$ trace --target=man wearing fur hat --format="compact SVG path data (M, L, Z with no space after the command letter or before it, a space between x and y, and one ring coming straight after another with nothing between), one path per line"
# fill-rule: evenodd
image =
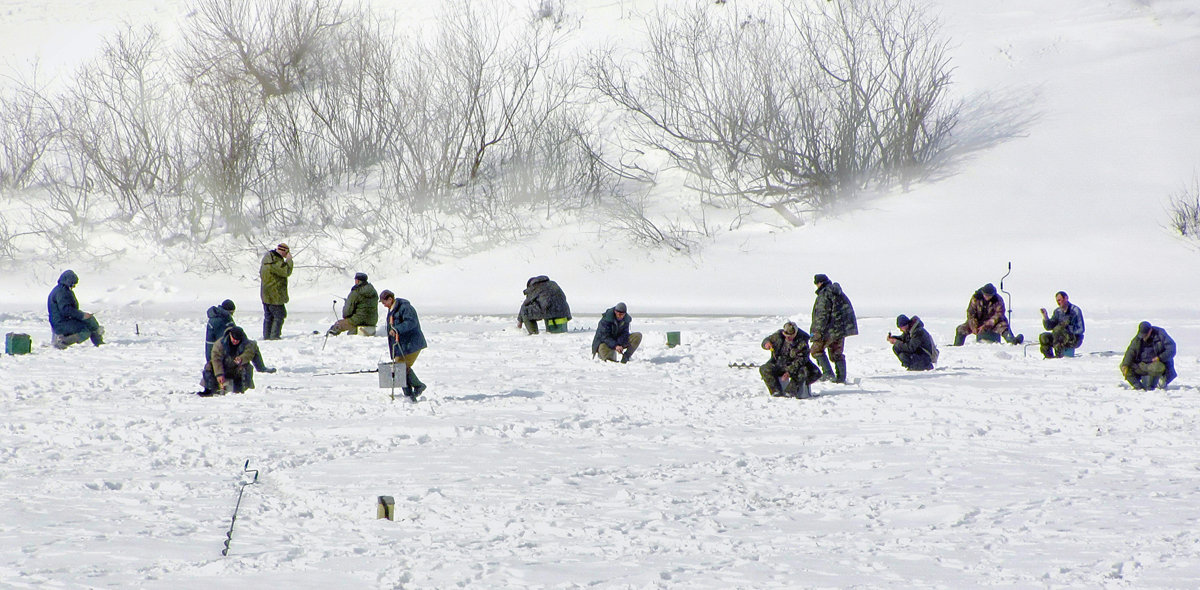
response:
M968 306L966 322L956 328L954 346L963 346L967 335L975 335L977 341L998 342L1003 338L1006 342L1016 345L1024 341L1023 335L1014 336L1009 326L1006 308L1003 298L998 296L993 284L989 283L974 292Z
M806 398L812 397L810 385L821 377L821 370L809 360L809 336L794 323L788 320L783 327L763 340L761 347L771 352L771 358L760 367L760 374L771 396ZM780 383L786 379L786 386Z
M328 330L328 335L337 335L348 331L352 334L360 334L366 336L375 336L378 319L378 306L377 302L378 294L365 273L360 272L355 274L354 283L346 299L342 309L342 319L334 323Z
M844 353L844 343L846 337L858 334L856 317L851 303L838 283L834 283L824 274L815 274L813 283L817 286L810 327L811 339L811 357L817 361L822 373L821 379L838 383L846 383L846 361ZM832 359L833 367L829 366Z
M263 340L278 340L281 336L282 325L287 314L285 306L289 302L288 289L288 278L292 273L294 266L293 259L287 244L281 242L276 248L267 252L262 259L260 267L261 286L260 291L264 311Z
M938 354L937 348L932 338L925 329L922 320L916 316L911 317L901 314L895 321L901 333L898 337L888 333L887 340L892 346L893 352L908 371L918 371L933 370Z

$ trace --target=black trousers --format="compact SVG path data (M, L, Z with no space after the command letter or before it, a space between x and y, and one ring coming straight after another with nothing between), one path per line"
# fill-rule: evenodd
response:
M284 305L274 305L263 303L264 314L263 331L263 340L276 340L280 339L283 324L287 314L286 309Z

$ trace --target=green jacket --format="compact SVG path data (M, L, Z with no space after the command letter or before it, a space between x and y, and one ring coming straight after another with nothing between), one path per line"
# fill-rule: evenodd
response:
M368 281L353 286L342 308L342 316L355 326L376 326L378 322L378 295L375 288Z
M261 262L260 271L261 287L260 292L262 303L270 305L283 305L289 302L287 287L287 281L293 270L294 265L293 261L285 259L274 250L270 250L264 256Z
M856 315L850 302L838 283L826 282L817 289L812 314L812 319L810 327L811 339L815 341L828 342L838 339L858 334Z

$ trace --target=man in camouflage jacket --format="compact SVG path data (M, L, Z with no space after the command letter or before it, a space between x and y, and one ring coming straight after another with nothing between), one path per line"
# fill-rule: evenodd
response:
M1024 339L1023 335L1014 336L1010 328L1003 298L998 296L994 284L988 283L973 293L967 309L967 321L956 328L954 346L960 346L964 344L967 335L976 335L978 341L999 342L1001 338L1011 344L1021 344Z
M846 362L844 354L844 342L846 337L858 334L856 317L851 303L838 283L833 283L825 274L816 274L813 282L817 286L810 329L812 346L811 355L817 362L822 372L821 380L831 380L837 383L846 383ZM829 367L831 359L834 367Z
M789 321L780 329L763 340L761 347L771 352L771 358L760 367L760 374L771 395L777 397L786 396L804 398L811 397L811 384L821 377L821 370L809 360L809 335L797 327L795 323ZM781 379L787 377L787 387L781 386Z

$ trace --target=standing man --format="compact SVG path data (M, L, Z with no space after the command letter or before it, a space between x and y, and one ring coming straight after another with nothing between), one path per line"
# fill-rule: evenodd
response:
M841 383L846 383L846 365L844 353L844 342L846 337L858 334L856 317L851 303L838 283L834 283L824 274L816 274L813 281L816 286L816 298L814 302L810 329L811 337L811 355L816 361L822 373L821 379ZM829 367L832 359L833 367Z
M1137 334L1128 347L1120 366L1122 374L1134 390L1153 390L1160 385L1164 388L1177 377L1173 361L1176 354L1176 344L1163 328L1152 326L1148 321L1143 321L1139 325Z
M388 309L385 323L387 330L389 346L389 355L395 363L404 363L406 367L406 386L402 388L404 395L414 401L424 392L427 386L419 380L412 368L421 350L427 347L415 310L407 300L398 298L389 290L383 290L378 301Z
M368 281L366 273L359 272L354 275L354 283L343 305L342 314L343 318L334 323L328 330L328 335L338 335L349 330L351 334L360 334L366 336L375 336L378 319L378 312L376 303L378 295L375 288Z
M567 323L572 317L564 292L555 281L550 280L548 276L543 275L530 278L524 291L525 299L520 308L517 319L519 325L523 325L531 336L538 333L538 320L544 320L548 333L563 333L568 331Z
M888 334L887 341L892 344L893 352L908 371L924 371L933 369L938 355L938 350L932 338L925 329L922 320L917 316L909 317L902 314L897 317L896 324L902 333L898 336Z
M613 307L606 310L598 324L592 344L593 357L599 355L604 361L617 361L616 355L620 355L620 363L627 363L640 344L643 334L636 332L630 333L631 318L627 313L626 303L620 302Z
M1083 314L1079 307L1071 303L1065 291L1058 291L1054 297L1058 306L1050 317L1045 308L1041 308L1044 329L1050 330L1039 335L1040 349L1045 358L1062 358L1065 349L1074 349L1082 344L1085 328Z
M1001 338L1011 344L1018 345L1024 342L1023 334L1014 336L1010 328L1005 304L1003 298L999 297L993 284L989 283L974 292L967 308L967 321L956 328L954 346L962 346L965 342L966 336L973 333L978 341L999 342Z
M53 335L51 344L57 349L64 349L71 345L90 339L94 346L100 346L103 342L104 329L100 326L93 314L80 311L77 299L73 291L79 280L74 270L66 270L60 276L55 286L49 295L47 304L49 317Z
M771 352L771 358L760 367L760 374L766 385L771 396L778 397L795 397L803 399L812 397L810 385L821 377L820 369L809 360L809 335L798 328L795 323L788 321L783 327L763 340L761 347ZM781 386L781 379L787 379L787 386Z
M282 327L286 314L285 304L289 302L288 289L288 278L292 274L294 263L287 244L281 243L273 250L269 250L262 259L260 269L261 286L260 291L264 311L263 340L280 340Z

